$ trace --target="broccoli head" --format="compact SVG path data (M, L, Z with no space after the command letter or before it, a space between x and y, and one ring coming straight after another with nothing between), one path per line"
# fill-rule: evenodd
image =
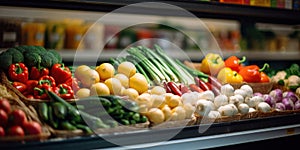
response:
M12 55L12 63L15 63L24 62L24 57L22 53L16 49L14 48L10 48L5 52L7 53L11 55Z
M57 58L57 63L62 63L62 59L61 55L56 51L58 50L50 49L47 51L51 53L55 56L56 60Z
M30 67L30 68L34 66L38 66L41 62L41 56L39 54L30 52L25 52L24 57L24 61L26 65L26 66Z
M42 53L41 58L42 58L41 65L42 66L46 68L51 68L53 64L57 63L58 61L52 53L48 52L47 52L43 54Z
M6 70L8 70L9 67L12 63L12 55L6 52L2 52L4 53L1 53L0 58L0 68Z
M27 52L32 53L36 53L40 55L46 53L47 51L44 47L40 46L22 46L27 50L24 52L29 53Z
M26 45L21 45L23 46L18 46L14 47L15 49L19 51L23 54L26 50L27 45L26 47Z

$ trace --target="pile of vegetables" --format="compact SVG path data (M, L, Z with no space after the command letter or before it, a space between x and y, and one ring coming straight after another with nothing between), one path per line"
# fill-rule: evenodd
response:
M53 128L59 130L81 130L90 135L94 130L101 128L112 128L117 126L121 124L126 125L141 123L147 122L147 118L144 116L138 113L139 108L137 104L132 101L122 99L122 98L115 96L107 95L109 96L93 96L81 99L72 104L72 103L67 102L53 92L49 91L47 93L52 101L48 102L44 102L40 103L37 107L39 117L45 122L49 124Z
M242 59L237 58L239 57L234 56L230 56L221 63L223 67L220 67L218 74L217 72L217 77L219 81L223 84L228 83L241 83L245 82L250 83L266 83L270 82L270 77L263 71L268 68L269 68L269 64L264 64L264 65L261 69L259 66L255 65L248 65L246 66L242 63L246 61L246 57L242 57ZM213 54L216 55L218 54Z
M37 99L48 100L49 98L46 93L46 91L53 91L64 99L74 99L74 94L78 89L78 83L75 78L72 77L72 73L69 68L62 63L62 58L56 50L50 49L46 50L46 49L40 46L17 46L19 47L10 48L3 52L0 56L3 65L1 64L2 70L6 72L7 76L13 87L20 91L25 97L33 99Z
M202 72L195 70L190 69L186 66L177 60L170 58L158 45L154 45L154 49L150 49L143 46L131 47L127 49L128 55L125 57L115 58L111 58L111 61L114 66L118 66L121 62L126 61L132 62L136 67L138 72L144 75L151 86L154 85L162 85L163 82L168 82L183 83L184 85L195 84L194 77L195 76L207 81L208 75Z
M291 110L299 110L300 108L300 100L299 98L294 92L290 91L284 91L280 89L275 89L270 92L268 97L266 97L267 102L274 108L278 111Z
M276 71L272 70L277 73L272 73L274 74L271 78L271 80L275 85L283 87L283 90L289 91L293 91L295 92L298 88L298 92L296 93L300 93L300 68L298 64L293 63L290 67L283 70Z
M249 85L242 85L239 89L235 89L229 84L224 84L221 88L219 95L215 96L213 92L209 90L201 93L194 92L183 94L183 103L188 103L192 104L195 108L195 115L201 117L206 117L215 119L224 116L231 117L238 114L245 114L256 111L263 112L271 112L271 107L261 96L254 95L253 90Z
M7 98L0 98L0 137L7 136L16 136L23 137L27 135L37 135L42 134L42 125L39 123L35 121L31 120L29 121L25 112L21 109L12 107Z

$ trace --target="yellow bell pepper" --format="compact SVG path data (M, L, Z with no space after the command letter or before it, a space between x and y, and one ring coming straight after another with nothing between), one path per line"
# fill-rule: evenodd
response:
M240 74L235 71L234 72L231 68L227 67L224 67L226 68L221 69L218 74L217 77L217 78L222 84L229 83L241 83L243 82L243 78Z
M215 53L208 53L202 61L201 64L201 71L207 74L213 75L213 76L217 75L220 70L225 67L225 65L224 61L220 55Z

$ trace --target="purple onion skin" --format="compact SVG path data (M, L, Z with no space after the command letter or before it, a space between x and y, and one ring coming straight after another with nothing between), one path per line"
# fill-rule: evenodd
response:
M265 94L262 96L262 98L263 96L264 102L268 103L273 109L275 106L276 102L274 98L268 94Z
M297 100L298 101L299 98L298 98L294 92L290 91L287 91L283 93L283 98L288 98L292 100L294 104Z
M280 102L275 104L275 109L279 111L283 111L286 110L285 105L282 103Z
M294 104L292 100L288 98L284 98L283 97L282 102L285 106L286 110L293 110L294 108Z
M300 100L297 100L295 103L294 108L295 110L299 110L300 108Z
M271 96L275 99L276 102L281 102L283 98L283 93L281 89L276 89L272 90L269 94Z
M252 95L254 96L258 96L263 97L263 94L258 92L256 92Z

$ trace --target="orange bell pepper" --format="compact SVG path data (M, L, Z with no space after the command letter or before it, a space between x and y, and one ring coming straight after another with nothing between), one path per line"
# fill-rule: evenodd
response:
M240 68L241 68L241 64L246 61L246 57L244 55L241 60L236 56L231 56L227 58L224 62L225 62L225 66L230 68L235 71L239 72Z
M243 67L239 72L239 73L243 78L245 82L254 83L261 82L261 73L266 67L270 67L269 66L268 64L264 64L263 68L260 69L257 65L251 65Z

